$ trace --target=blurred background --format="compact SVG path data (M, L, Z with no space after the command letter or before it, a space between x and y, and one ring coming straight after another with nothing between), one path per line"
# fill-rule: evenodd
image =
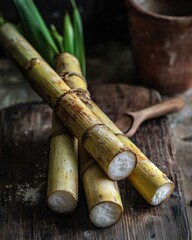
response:
M88 44L112 40L122 41L126 41L128 37L127 18L127 13L124 1L122 0L117 1L115 0L77 0L77 3L83 19L87 45ZM70 1L68 0L63 1L57 0L35 0L35 2L38 7L44 18L48 24L53 23L57 26L60 32L62 31L63 16L66 10L70 10ZM11 0L6 1L1 1L0 9L4 16L7 20L15 22L20 22L14 5Z
M127 8L124 0L82 0L76 0L83 20L85 40L87 63L87 76L88 82L115 82L121 83L125 82L127 83L133 81L133 62L129 46L130 40L129 41ZM57 27L60 33L62 33L63 17L66 10L70 10L71 5L69 0L62 1L58 0L35 0L35 2L48 25L52 23ZM2 12L5 19L15 23L19 23L19 17L16 11L16 8L11 0L0 1L0 12ZM3 52L1 48L0 56L3 56Z

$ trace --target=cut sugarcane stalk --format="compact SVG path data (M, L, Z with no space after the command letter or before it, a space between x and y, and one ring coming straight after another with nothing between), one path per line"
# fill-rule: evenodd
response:
M105 228L110 226L114 224L119 220L122 215L123 211L123 207L118 187L117 182L111 180L100 167L96 162L90 159L88 154L80 146L79 156L81 171L81 177L83 182L84 190L86 198L91 222L96 226L101 228Z
M112 180L119 180L127 177L132 171L136 164L136 155L117 138L90 110L62 80L58 75L41 57L27 41L21 35L11 23L5 23L0 28L0 40L1 44L17 65L31 85L42 98L53 108L54 108L56 113L61 120L67 127L78 139L84 147L100 165Z
M122 202L118 188L117 182L112 181L108 177L95 161L91 157L80 145L79 150L79 156L80 168L84 190L88 207L90 220L94 225L98 227L105 228L110 226L116 223L120 218L122 214L123 210ZM86 82L82 79L78 82L80 87L86 89ZM79 91L76 88L76 84L71 83L70 88ZM83 101L89 104L88 97ZM73 65L77 67L80 72L80 66L75 64ZM91 180L92 184L89 184ZM56 70L59 71L59 69Z
M155 166L137 147L132 143L131 147L136 153L137 151L137 158L138 162L136 167L132 173L128 178L128 179L135 188L143 197L146 201L152 205L158 205L168 198L170 196L174 189L174 183L168 179L166 175ZM130 144L130 140L124 135L123 135L118 134L120 140L121 139L124 143L125 144Z
M73 154L72 150L68 158L66 153L73 149L71 146L70 136L65 132L65 136L61 136L63 131L62 127L55 117L55 114L53 120L53 131L51 143L51 147L50 152L54 154L50 154L50 160L48 186L48 204L51 205L51 208L60 212L65 212L70 210L71 206L70 202L68 201L70 196L73 203L73 197L76 193L74 184L71 186L73 191L70 190L67 186L71 185L74 181L74 175L69 178L65 179L65 177L68 173L67 169L71 167L72 173L75 171L74 160ZM109 194L102 191L95 191L94 188L89 188L89 195L95 199L95 203L93 208L90 212L90 214L93 224L100 226L99 224L102 224L102 227L106 227L116 222L119 218L121 214L122 210L122 205L121 201L116 200L115 203L113 196L120 200L120 194L113 194L117 191L114 187L115 183L111 181L99 166L83 148L80 148L82 154L83 150L83 161L84 163L86 158L86 175L91 175L94 180L94 184L103 188L109 185L110 181L112 184L112 188L111 199ZM74 12L74 28L77 36L81 35L82 27L80 17L75 2L73 2ZM76 36L75 41L75 49L78 56L82 55L82 38ZM97 172L91 170L88 166L93 163L97 166L98 170L102 172L103 178L98 176ZM74 41L66 31L64 33L65 39L67 43L71 43ZM71 22L69 25L69 19L65 18L68 22L64 21L66 29L71 30ZM82 68L85 74L85 65L83 60L81 57ZM108 201L101 202L101 195L102 197ZM65 43L65 48L68 52L71 48L67 47ZM63 148L68 148L62 150L60 147L63 142ZM60 171L61 174L56 174L56 169ZM82 165L81 170L83 170L85 165ZM58 40L58 33L55 39ZM86 183L85 185L85 191L87 188ZM64 169L61 168L65 165ZM105 182L109 183L104 185ZM80 153L80 158L82 155ZM64 164L64 159L66 160ZM76 204L71 204L73 206Z
M62 53L64 54L58 54L56 58L55 59L56 66L56 70L64 79L66 83L86 105L91 111L92 109L92 102L88 93L87 88L86 82L82 76L82 75L79 63L77 59L73 56L67 53ZM128 169L130 169L134 168L135 164L135 162L132 157L132 151L128 152L127 150L126 155L130 155L129 156L130 161L125 161L125 156L123 152L120 156L120 154L115 158L113 160L113 164L110 164L108 170L108 175L111 179L115 180L119 180L123 178L121 177L126 175ZM61 60L64 55L64 61Z
M123 208L120 196L118 189L117 182L110 180L101 168L97 164L85 173L83 179L83 184L88 206L90 219L93 224L98 227L105 228L110 226L116 223L120 218L123 212ZM94 180L91 185L90 182L93 178L94 176Z
M126 146L128 145L137 155L137 163L136 167L128 177L128 179L134 187L146 201L152 205L158 205L165 200L170 196L174 189L174 183L168 179L166 175L155 166L130 140L124 135L122 133L118 128L103 112L96 104L92 102L92 112L98 117L99 117L102 122L106 124L109 128Z
M77 141L69 131L60 121L53 112L52 123L52 132L50 140L49 166L48 177L47 203L50 209L55 212L60 213L69 213L75 210L78 200L78 172L77 149Z
M174 183L167 178L165 174L164 174L144 155L119 129L103 112L94 102L89 99L89 104L87 105L96 116L133 152L135 152L137 156L137 163L136 167L133 171L128 178L129 180L135 188L147 202L153 205L158 205L170 196L173 191L174 187ZM71 89L79 95L83 101L88 101L85 99L89 98L89 92L87 91L86 84L83 80L81 76L81 72L78 61L75 57L67 53L63 53L58 55L55 61L57 71L63 78Z

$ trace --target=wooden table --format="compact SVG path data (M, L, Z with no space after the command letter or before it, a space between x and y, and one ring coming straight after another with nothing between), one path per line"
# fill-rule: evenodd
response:
M153 207L146 203L132 187L126 179L119 183L123 202L125 209L122 219L116 224L110 228L106 229L99 229L95 227L90 223L82 187L80 187L80 196L78 208L73 214L67 216L54 214L47 208L46 201L46 190L47 176L48 154L51 112L50 108L41 103L35 104L30 104L17 105L1 111L0 118L1 146L0 187L1 191L0 230L2 239L121 239L147 239L189 239L189 229L182 189L179 178L177 165L174 158L174 150L169 125L167 119L163 118L151 121L144 124L132 139L152 161L174 181L176 186L171 198L159 206ZM159 95L155 91L137 87L131 87L127 85L106 85L95 85L90 88L93 98L113 120L116 120L127 106L132 110L137 110L155 103L159 101ZM26 91L32 91L26 88Z

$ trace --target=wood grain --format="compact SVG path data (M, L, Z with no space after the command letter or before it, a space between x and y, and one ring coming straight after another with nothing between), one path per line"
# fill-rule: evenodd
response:
M125 209L122 219L115 225L107 229L99 229L95 227L90 223L82 187L80 185L80 196L78 208L72 215L58 215L53 213L47 208L46 201L47 169L51 111L46 104L37 104L24 104L2 110L0 114L0 199L1 206L0 211L0 239L58 239L89 239L93 240L98 239L117 239L121 240L130 239L146 240L151 239L162 239L166 240L173 239L190 239L188 223L182 189L179 181L177 164L175 162L175 151L173 147L169 126L166 118L161 118L144 123L132 139L152 161L174 181L176 186L173 194L170 199L159 206L153 207L146 203L132 187L127 180L119 182L123 202ZM108 85L91 86L91 92L94 99L98 104L113 120L117 120L125 108L129 107L130 110L137 110L150 105L159 101L159 95L154 91L150 91L144 88L136 87L131 87L127 85Z

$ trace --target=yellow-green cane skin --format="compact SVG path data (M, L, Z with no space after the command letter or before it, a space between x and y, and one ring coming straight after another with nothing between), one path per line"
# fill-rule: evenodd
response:
M1 44L9 54L32 86L41 97L53 108L55 108L56 113L61 120L67 127L78 139L89 153L95 158L107 174L108 170L107 164L111 162L116 155L127 150L123 143L107 128L104 131L102 127L100 131L98 126L103 124L63 81L58 75L41 57L34 49L21 35L15 28L14 26L9 23L5 23L0 28L0 42ZM102 142L103 147L100 150L100 145L95 145L98 141ZM93 132L94 136L90 138L89 131ZM107 163L103 164L107 154ZM103 137L103 131L105 132L105 137Z
M101 203L106 202L114 203L114 207L118 208L120 213L117 221L118 221L123 212L123 208L121 199L117 183L109 179L107 175L103 171L96 162L94 162L89 154L81 147L79 149L79 157L80 167L81 171L83 171L82 175L82 179L88 207L90 213L92 208ZM69 76L71 77L66 78L71 89L74 90L79 88L83 89L87 89L86 83L83 79L78 77L74 75ZM63 67L68 69L72 67L74 72L80 72L80 66L76 58L73 58L71 62L69 56L69 63L62 64L64 63L58 59L57 60L58 63L62 63L57 65L57 73L62 72ZM84 172L83 168L87 165L85 172ZM58 57L62 57L61 53ZM78 88L76 87L78 82ZM71 81L72 77L74 79ZM68 64L68 66L65 65Z
M54 107L56 103L58 98L65 92L70 90L66 84L63 84L63 82L60 78L49 66L41 57L39 54L26 40L16 29L13 24L8 23L4 23L0 28L0 42L2 46L8 54L16 64L25 76L28 78L29 82L39 95L52 107Z
M52 123L52 133L50 141L49 161L48 180L48 187L47 194L48 198L52 193L60 192L70 194L71 198L73 198L73 202L76 203L73 207L69 209L65 209L65 212L70 212L74 211L77 205L78 199L78 170L77 147L77 141L73 135L65 127L53 112Z
M137 156L137 163L136 167L128 177L129 180L136 189L143 197L148 203L152 204L152 199L154 195L159 188L164 185L169 184L171 187L170 195L174 189L174 183L167 178L165 174L158 169L128 138L124 135L121 131L103 112L94 102L90 100L89 108L124 144L127 148L134 152ZM67 71L68 72L77 72L77 74L81 74L81 69L80 71L78 60L73 56L67 53L61 53L56 59L55 63L59 73L62 74ZM87 87L86 84L83 85L82 79L77 76L72 75L66 83L71 87L75 89L81 88L86 91Z
M121 217L123 213L123 207L117 183L118 182L110 180L101 168L100 168L98 164L94 164L86 170L83 176L83 180L84 190L87 202L89 213L90 215L92 210L92 209L100 204L107 203L113 205L113 209L114 207L118 213L114 222L114 223L118 221Z
M159 188L164 185L169 184L171 189L169 196L170 196L174 189L174 183L168 179L166 175L155 166L133 143L131 143L131 147L133 151L135 151L138 157L138 159L136 167L133 171L128 177L128 179L135 188L143 197L148 203L152 204L152 199L154 195ZM119 135L119 137L124 143L125 144L130 144L130 140L127 137L123 135Z
M86 170L83 176L83 181L85 192L86 197L88 200L87 199L88 207L89 211L95 206L100 203L105 202L111 202L111 201L117 204L121 209L123 212L123 208L121 199L117 183L116 181L113 181L107 177L107 176L100 167L96 164L92 166L91 166L87 172Z

